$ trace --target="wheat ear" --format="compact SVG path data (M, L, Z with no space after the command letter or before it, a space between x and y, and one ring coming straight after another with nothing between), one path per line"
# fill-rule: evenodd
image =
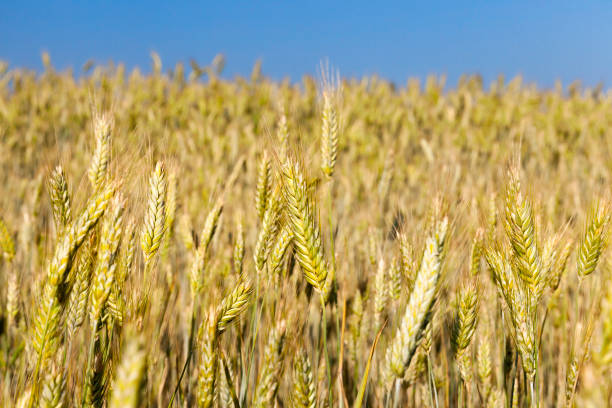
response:
M255 247L254 259L257 273L259 274L263 273L265 264L268 259L274 238L275 238L278 227L278 219L280 215L281 199L280 191L276 190L270 193L269 202L267 206L262 220L260 232Z
M596 268L606 243L606 235L607 225L609 221L609 215L604 207L600 205L596 205L591 212L588 224L584 233L579 250L577 260L577 266L578 276L582 278L591 274Z
M321 151L322 157L322 171L328 178L333 176L337 155L338 145L338 121L336 108L333 101L332 90L326 89L323 93L322 129Z
M234 272L240 276L242 275L243 270L243 266L245 251L245 243L244 230L242 220L240 216L236 224L236 236L233 251Z
M288 161L282 166L283 176L283 189L290 226L293 234L295 253L305 278L317 291L322 293L327 275L319 229L315 221L313 205L308 197L306 183L298 164Z
M145 261L145 271L150 266L158 250L163 237L166 223L166 193L167 187L165 171L161 162L158 162L150 178L149 185L149 195L146 213L144 220L144 227L141 236L141 245Z
M260 372L259 377L255 391L254 402L253 406L258 407L268 407L273 404L278 389L280 377L282 369L282 354L285 335L285 321L280 321L273 329L269 336L264 352L264 360Z
M145 379L146 369L146 353L139 338L133 338L128 341L123 352L121 362L118 368L112 388L112 394L109 405L110 408L135 408L141 406L143 387Z
M293 384L291 392L291 402L295 408L316 408L316 391L312 374L310 360L304 351L300 351L295 358L293 370Z
M474 285L469 285L461 289L458 298L456 307L455 318L451 335L451 342L462 379L466 386L472 381L471 361L471 357L467 351L476 328L478 317L478 298L476 289Z
M72 217L71 210L70 195L65 174L61 166L57 166L53 171L48 182L48 188L52 206L52 210L55 223L58 234L62 231L64 227L70 223Z
M116 261L122 234L122 226L124 202L121 196L116 196L113 201L111 211L103 225L99 252L98 257L97 266L94 272L92 284L90 290L90 318L91 324L95 326L100 318L111 290L115 282L117 263Z
M86 209L71 225L58 244L54 255L49 264L46 281L43 286L43 290L39 306L35 315L33 332L31 338L31 344L36 356L36 365L34 370L33 381L34 386L32 392L30 402L34 402L38 397L37 389L40 370L44 369L46 361L56 352L59 344L59 330L61 316L65 295L62 290L78 249L82 244L90 230L94 227L106 209L115 189L115 185L109 184L93 197L89 201Z
M60 408L67 407L66 400L66 377L64 371L54 363L51 368L45 376L43 380L43 383L40 400L40 407L49 408Z
M95 192L101 189L108 175L108 165L110 161L110 153L111 135L114 122L109 112L94 115L94 133L96 145L90 166L88 172L88 177Z
M249 281L239 282L229 295L223 299L217 315L217 332L220 333L224 331L246 308L252 292L252 287Z
M542 294L546 281L543 272L539 250L537 244L537 238L531 203L523 197L520 183L518 175L518 170L512 169L509 175L509 181L506 193L506 204L505 208L506 222L505 221L506 232L512 246L514 255L513 260L520 277L525 283L535 304Z
M255 201L257 212L259 219L263 221L269 200L269 194L271 193L272 183L272 172L271 161L266 150L264 150L258 169L256 194Z
M401 322L387 351L387 364L393 374L398 378L403 377L422 337L424 329L428 323L436 296L438 282L441 271L441 265L447 230L447 222L446 217L437 227L434 234L427 239L424 253L419 271L416 277L414 289Z
M198 340L200 355L198 368L197 391L197 403L200 408L208 408L212 406L215 393L215 389L216 375L218 363L218 355L215 349L218 334L216 329L217 325L214 310L210 309L199 330L198 336Z

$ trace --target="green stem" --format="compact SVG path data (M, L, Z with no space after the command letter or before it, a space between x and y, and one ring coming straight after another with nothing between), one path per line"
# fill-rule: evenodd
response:
M398 378L394 380L394 387L393 404L393 408L397 408L399 405L400 399L400 395L401 379Z
M98 323L98 318L95 318L92 328L92 332L89 347L87 362L84 379L84 383L82 393L82 402L81 404L83 408L86 406L86 402L89 383L89 379L93 357L95 349L95 344L97 335Z
M427 358L428 380L429 386L430 396L432 407L438 407L439 405L436 387L435 384L435 378L433 372L433 364L431 360L430 354L428 352Z
M328 384L328 389L329 407L333 406L332 384L331 377L331 366L329 358L328 350L327 345L327 328L326 309L325 302L322 295L321 297L322 313L322 333L323 341L324 353L326 364L326 368Z
M328 199L327 197L328 205L328 212L329 234L330 243L331 251L331 259L332 267L335 274L336 272L335 245L333 229L332 204L332 186L331 179L329 184L328 182ZM339 317L337 313L335 315L337 333L340 333L340 326ZM338 292L337 281L337 274L336 277L332 283L335 287L334 289L337 295ZM337 348L338 356L340 353L340 344L338 344Z
M190 330L188 348L188 354L182 370L171 398L168 407L171 407L176 396L180 388L180 385L182 381L183 377L187 370L190 364L191 359L193 354L193 339L195 324L195 302L192 298L192 312Z
M332 201L332 186L331 181L328 185L328 193L327 197L328 207L328 218L329 228L330 240L331 254L332 266L335 272L336 268L335 255L334 232L333 227L332 206L333 208Z
M256 342L257 324L258 305L259 301L260 281L260 271L256 271L256 281L255 300L253 303L253 311L251 321L251 335L252 339L251 352L251 357L255 347Z
M47 318L45 321L45 326L43 339L43 343L41 344L40 351L41 351L38 355L34 372L33 377L33 384L32 389L29 400L28 407L32 408L34 404L37 397L39 384L39 379L40 371L42 363L44 350L47 346L46 337L47 339L49 329L49 325L52 324L51 319ZM49 311L52 311L55 306L55 294L53 300L49 308Z
M242 383L240 393L240 400L242 405L246 404L247 390L250 377L255 359L255 351L258 334L260 328L258 324L261 319L265 304L265 297L263 298L261 307L258 307L259 301L259 285L260 287L259 273L257 273L257 280L255 300L253 306L254 307L253 312L250 331L252 340L251 348L249 357L249 361L247 365L247 371L245 379Z
M534 408L539 408L538 393L534 384L536 380L535 381L535 376L534 378L530 378L529 382L530 384L530 391L531 407Z
M463 380L461 380L459 381L458 394L458 405L457 403L458 408L463 408L464 404L463 403L463 394L464 384Z
M37 360L33 377L33 382L32 389L29 401L28 408L32 408L38 392L38 381L40 368L41 360L41 355Z

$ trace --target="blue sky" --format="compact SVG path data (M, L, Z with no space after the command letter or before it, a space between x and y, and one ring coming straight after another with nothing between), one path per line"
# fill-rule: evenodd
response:
M521 73L527 81L549 88L558 78L565 84L577 79L590 86L602 82L609 88L612 83L612 2L478 1L384 2L362 1L343 2L325 1L286 2L278 1L217 1L213 2L167 1L3 1L0 5L0 58L15 66L41 69L40 53L48 50L55 68L73 67L77 72L88 59L104 64L110 60L149 71L151 66L150 52L154 50L162 57L165 70L179 61L188 62L191 57L202 63L209 63L218 52L226 55L225 76L248 75L255 61L261 58L264 73L277 79L288 77L298 81L303 74L315 74L321 60L327 57L343 76L359 77L374 73L400 84L410 77L424 77L430 73L447 75L449 84L454 84L462 73L480 73L488 83L502 73L508 78Z

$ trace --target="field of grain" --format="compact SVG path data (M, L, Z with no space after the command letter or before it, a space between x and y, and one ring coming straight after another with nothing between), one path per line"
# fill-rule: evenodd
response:
M224 79L217 75L220 65L164 70L156 57L151 75L126 71L121 65L96 67L81 75L54 70L47 58L43 74L0 66L0 401L3 406L36 407L609 407L612 403L612 256L607 250L612 176L612 93L578 86L541 90L516 78L484 85L478 77L464 77L455 88L436 77L395 85L375 77L349 81L325 70L318 79L307 77L296 83L269 80L256 65L249 78Z

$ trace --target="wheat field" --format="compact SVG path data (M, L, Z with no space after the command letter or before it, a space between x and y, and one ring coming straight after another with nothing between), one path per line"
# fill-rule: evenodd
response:
M318 79L306 77L296 83L270 80L256 64L250 77L229 80L219 76L221 61L187 70L180 64L165 72L157 55L150 74L127 70L121 65L93 66L84 74L56 71L45 54L43 73L0 66L0 400L3 406L40 407L612 407L612 254L607 250L612 179L612 93L574 85L544 91L517 78L485 84L479 77L464 77L452 88L440 76L396 86L380 78L346 79L325 68Z

